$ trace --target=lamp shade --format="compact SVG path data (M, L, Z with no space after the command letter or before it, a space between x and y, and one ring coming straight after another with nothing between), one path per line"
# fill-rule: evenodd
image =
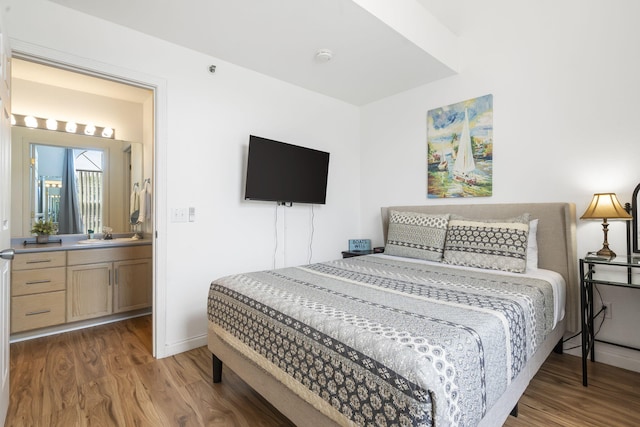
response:
M580 219L608 219L631 220L632 216L628 214L624 208L620 203L615 193L595 193L590 204Z

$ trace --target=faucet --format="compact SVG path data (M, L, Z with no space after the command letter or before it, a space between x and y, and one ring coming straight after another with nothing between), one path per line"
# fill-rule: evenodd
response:
M112 232L112 228L110 227L103 227L103 239L106 240L111 240L113 239Z

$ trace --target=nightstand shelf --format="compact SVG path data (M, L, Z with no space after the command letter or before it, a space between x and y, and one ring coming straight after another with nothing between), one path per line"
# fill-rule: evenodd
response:
M346 258L372 254L377 253L384 253L384 247L377 247L371 250L348 251L342 251L342 255L343 259Z
M365 255L373 254L375 252L372 250L363 250L361 251L342 251L342 256L343 258L347 258Z
M595 352L594 345L595 341L639 351L640 349L622 344L595 339L594 322L594 310L593 289L594 285L622 287L636 289L640 290L640 284L636 284L632 283L632 272L634 268L640 268L640 257L624 256L611 259L591 259L587 257L580 259L579 263L580 273L580 288L582 351L582 363L583 385L588 386L587 363L588 356L593 361L595 361ZM595 279L594 276L596 266L603 266L621 268L625 268L627 275L627 282Z

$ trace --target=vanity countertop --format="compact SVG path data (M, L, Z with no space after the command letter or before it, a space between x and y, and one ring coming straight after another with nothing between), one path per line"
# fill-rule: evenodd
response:
M129 246L152 245L152 239L148 237L140 239L131 239L130 235L114 235L114 238L110 240L94 239L89 240L86 235L50 236L51 242L44 244L35 244L35 237L23 238L11 238L11 247L17 253L26 253L91 249Z

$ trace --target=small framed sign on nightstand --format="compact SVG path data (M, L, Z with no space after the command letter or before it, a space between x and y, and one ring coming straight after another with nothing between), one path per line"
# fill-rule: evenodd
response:
M350 239L349 242L349 251L370 251L371 249L371 240L369 239Z

